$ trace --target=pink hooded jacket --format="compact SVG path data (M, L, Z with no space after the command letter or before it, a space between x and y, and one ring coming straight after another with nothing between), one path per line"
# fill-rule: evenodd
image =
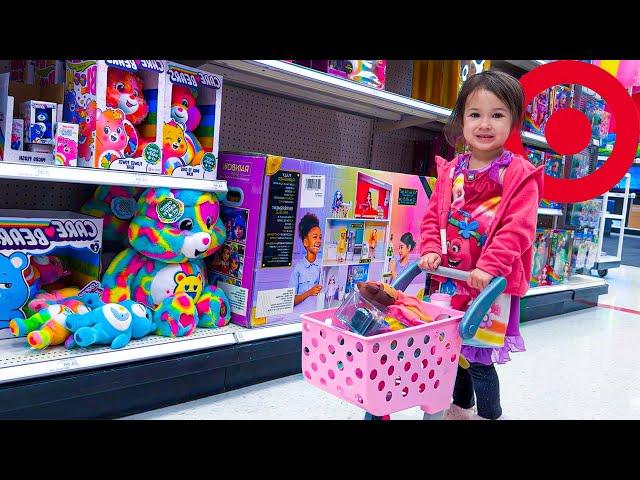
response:
M532 247L534 242L537 222L537 211L543 189L543 166L536 168L521 156L514 154L511 162L504 172L503 181L503 193L501 201L487 236L487 240L482 249L476 267L494 276L504 276L507 281L506 294L523 297L529 288L533 257ZM452 178L456 163L456 159L449 161L437 156L436 160L438 168L437 181L421 226L420 254L434 253L443 254L441 232L446 227L452 199Z

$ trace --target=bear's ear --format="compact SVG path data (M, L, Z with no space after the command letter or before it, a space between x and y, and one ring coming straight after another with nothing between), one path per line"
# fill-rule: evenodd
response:
M28 258L24 253L20 252L14 252L9 258L11 263L16 269L21 270L25 269L28 264Z
M174 279L176 283L180 283L186 278L186 274L185 274L182 272L177 272L174 277Z

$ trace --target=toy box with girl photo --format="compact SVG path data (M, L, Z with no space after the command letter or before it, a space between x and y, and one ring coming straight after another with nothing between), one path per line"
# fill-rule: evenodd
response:
M418 256L419 228L435 179L411 175L340 166L269 155L222 153L220 157L219 178L227 181L229 192L222 202L221 215L227 230L227 243L209 262L210 282L223 288L231 303L232 322L248 327L300 321L300 313L336 307L359 281L374 280L390 283ZM426 277L422 274L408 287L407 293L422 296Z

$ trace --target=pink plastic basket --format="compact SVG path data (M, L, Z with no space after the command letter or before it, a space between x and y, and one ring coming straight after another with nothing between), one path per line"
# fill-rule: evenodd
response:
M450 403L455 381L462 340L458 328L464 312L450 309L427 303L428 314L433 318L442 313L449 314L451 318L367 338L336 327L325 321L334 318L335 309L331 309L302 314L302 371L308 382L377 416L382 416L417 406L427 413L432 414L446 409Z

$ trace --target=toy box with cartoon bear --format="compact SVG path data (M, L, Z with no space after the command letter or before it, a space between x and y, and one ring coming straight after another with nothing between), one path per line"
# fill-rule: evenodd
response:
M3 134L1 160L14 163L26 163L46 165L76 166L78 130L77 125L62 122L63 85L58 84L42 85L8 81L9 73L0 74L0 128Z
M8 327L10 319L25 318L30 314L27 307L29 300L40 294L53 294L57 291L70 289L76 292L93 280L100 279L100 256L102 245L102 220L88 216L71 212L0 210L0 330Z
M168 61L163 108L163 116L164 122L162 140L163 174L171 176L215 180L217 176L217 171L222 85L223 80L221 76Z
M233 322L247 327L300 321L298 314L338 306L358 281L381 280L389 283L418 257L419 227L435 179L410 175L325 164L270 155L221 153L219 177L227 181L229 191L221 206L221 216L227 231L227 242L217 253L207 259L210 282L224 289L231 304ZM422 295L426 278L423 274L413 282L407 290L409 294Z
M63 116L64 121L79 124L78 157L78 166L162 174L161 150L162 120L158 99L164 99L164 75L166 71L166 62L161 60L67 60Z

